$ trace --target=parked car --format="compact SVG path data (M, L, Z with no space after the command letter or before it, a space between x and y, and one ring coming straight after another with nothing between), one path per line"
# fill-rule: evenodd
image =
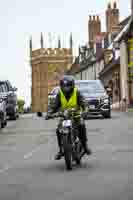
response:
M15 120L17 119L19 115L18 112L17 97L16 93L14 93L18 90L17 89L16 87L12 87L11 83L7 80L0 80L0 86L2 86L3 90L3 94L1 94L7 98L7 102L6 107L7 116L9 116L9 118Z
M2 95L3 91L3 89L0 85L0 129L5 127L7 124L7 119L6 108L6 104L7 98Z
M85 102L88 104L89 110L89 114L101 115L105 118L111 118L111 110L110 99L105 90L103 85L102 84L100 80L78 80L80 81L76 81L76 85L79 89L82 94L85 98Z
M59 87L56 87L52 89L52 90L48 95L48 110L49 108L52 104L53 104L57 94L59 90Z

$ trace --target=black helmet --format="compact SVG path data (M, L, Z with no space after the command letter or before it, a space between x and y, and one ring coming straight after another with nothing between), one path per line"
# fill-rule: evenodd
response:
M72 92L75 86L74 78L71 76L63 76L63 77L60 81L60 87L65 94L68 94Z

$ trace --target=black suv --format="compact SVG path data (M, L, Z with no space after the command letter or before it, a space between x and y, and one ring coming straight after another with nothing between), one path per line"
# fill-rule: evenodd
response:
M17 100L17 96L15 92L16 90L17 92L17 88L13 87L12 87L11 83L7 80L1 80L0 82L0 86L4 87L3 88L3 96L7 98L7 102L6 107L7 117L8 115L10 119L12 119L16 120L18 117L18 109Z
M77 86L84 97L85 99L85 101L89 108L89 114L99 115L99 114L103 116L105 118L111 118L111 107L110 98L107 94L100 80L78 80L74 82L76 82L76 86Z

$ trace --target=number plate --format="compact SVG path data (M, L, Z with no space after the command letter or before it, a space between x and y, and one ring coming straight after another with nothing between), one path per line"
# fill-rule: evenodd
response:
M89 105L90 110L91 109L95 109L95 105Z
M64 120L63 123L63 127L70 127L72 124L71 120Z

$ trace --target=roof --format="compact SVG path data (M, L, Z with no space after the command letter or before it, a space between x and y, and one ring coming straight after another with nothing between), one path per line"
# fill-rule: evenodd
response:
M131 23L133 22L133 18L130 16L128 17L120 23L123 27L121 29L116 36L113 41L108 47L107 49L111 50L112 48L113 50L113 44L121 41L121 40L128 32L130 28Z
M106 64L103 70L99 73L100 76L104 76L105 74L109 72L109 70L116 66L116 65L120 65L120 57L115 60L111 60L109 64L108 62L107 66Z
M114 42L120 42L121 41L123 37L125 37L129 30L132 22L133 22L133 16L131 16L129 20L128 19L127 23L122 29L119 33L114 40Z
M80 67L80 65L78 64L73 64L71 68L70 69L66 71L66 75L73 74L74 74L79 71Z
M130 19L131 15L127 17L118 24L124 26L128 23L128 22Z

